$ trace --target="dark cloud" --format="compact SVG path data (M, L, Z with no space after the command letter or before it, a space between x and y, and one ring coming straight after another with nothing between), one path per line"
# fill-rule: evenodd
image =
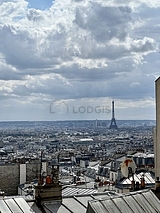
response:
M84 29L86 29L90 31L94 37L98 42L102 42L107 41L115 37L121 40L124 40L128 33L129 29L129 24L130 24L132 20L131 15L131 9L128 7L104 7L97 3L93 3L91 9L89 13L81 8L77 8L76 13L76 17L75 21L78 26Z

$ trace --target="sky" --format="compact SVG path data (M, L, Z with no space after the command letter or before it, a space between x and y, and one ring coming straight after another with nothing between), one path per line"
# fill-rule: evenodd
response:
M111 104L114 99L115 106L115 118L118 120L155 120L155 80L160 76L160 47L160 0L154 0L150 1L142 0L73 0L11 0L0 0L0 121L13 121L70 120L85 119L110 120L112 115Z

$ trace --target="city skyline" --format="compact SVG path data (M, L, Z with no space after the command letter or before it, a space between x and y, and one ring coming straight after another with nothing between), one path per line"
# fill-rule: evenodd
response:
M115 118L118 120L155 120L155 81L159 75L160 56L159 51L159 28L160 1L154 0L151 2L146 2L142 0L135 1L131 0L126 5L126 1L110 0L105 2L102 0L95 1L71 0L48 0L44 1L20 0L0 0L0 92L1 101L0 114L0 121L23 120L84 120L88 119L111 120L111 103L114 99L115 105Z

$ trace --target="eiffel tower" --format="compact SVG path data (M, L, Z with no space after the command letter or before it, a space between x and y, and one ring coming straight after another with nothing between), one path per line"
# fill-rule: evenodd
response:
M112 101L112 117L111 122L109 128L110 129L118 129L118 127L116 123L114 112L114 101Z

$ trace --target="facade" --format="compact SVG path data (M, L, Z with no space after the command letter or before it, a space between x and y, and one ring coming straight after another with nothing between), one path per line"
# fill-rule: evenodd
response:
M16 163L12 164L8 164L0 165L0 180L2 180L0 185L0 189L5 192L5 195L17 195L18 193L18 185L27 182L32 182L33 180L34 179L38 177L40 167L39 164L39 163L34 162L36 163L21 164Z
M155 84L156 98L156 127L154 133L154 146L155 168L155 175L156 179L160 179L160 153L159 155L160 149L160 77L156 80Z

